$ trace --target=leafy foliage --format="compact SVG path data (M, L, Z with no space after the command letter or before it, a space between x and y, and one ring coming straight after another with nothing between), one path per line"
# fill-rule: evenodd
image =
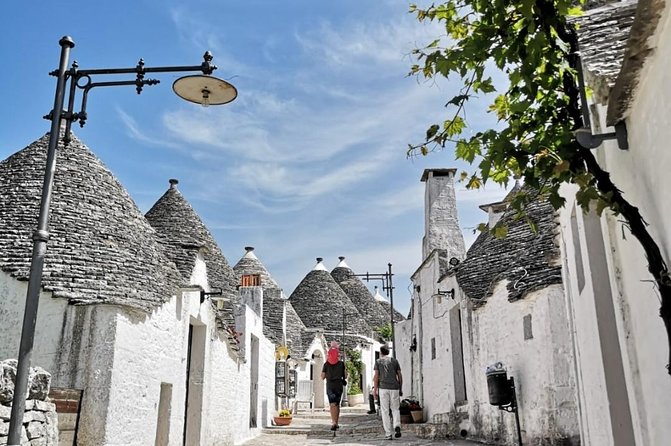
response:
M362 393L360 378L363 370L363 364L361 360L361 352L354 350L348 348L346 351L347 357L345 365L346 366L348 386L347 391L348 395L358 394Z
M586 169L572 132L582 126L575 63L575 34L567 22L567 15L580 13L571 0L449 0L422 10L413 4L410 9L420 21L438 21L444 25L446 35L413 52L418 63L412 66L410 74L429 78L443 76L462 84L461 90L445 104L451 115L440 124L432 124L427 131L425 141L408 147L409 154L427 153L450 146L454 148L456 157L474 165L478 169L461 175L468 188L480 188L489 181L506 185L512 177L523 178L525 183L541 191L558 208L565 202L557 191L564 181L579 184L582 193L580 204L587 208L594 200L603 202L602 208L609 206L609 198L597 189L595 177ZM466 105L470 100L496 93L488 110L497 117L501 125L495 129L467 133ZM507 78L505 90L498 92L493 80L503 72ZM522 210L530 199L522 197L512 204Z
M561 184L570 183L578 185L577 202L585 211L593 209L600 214L606 209L619 216L644 249L650 271L661 295L660 314L665 323L671 346L671 279L665 259L637 208L628 202L589 149L580 147L573 132L583 126L578 77L579 58L576 33L568 18L579 13L584 0L448 0L423 9L411 4L410 11L421 21L436 21L443 25L445 35L414 51L417 63L411 66L410 74L429 79L439 75L460 83L460 92L445 102L450 115L441 122L430 125L422 143L408 146L408 155L425 154L448 147L454 148L455 156L471 164L476 169L460 174L467 188L480 188L489 181L505 185L513 178L521 178L557 209L564 205L565 199L558 193ZM468 101L486 95L494 95L488 110L500 120L496 128L474 132L470 131L465 112ZM525 217L525 206L535 197L526 192L517 194L510 202L519 217ZM503 73L508 83L498 91L493 79ZM505 230L497 226L497 236L505 236Z
M382 339L386 341L390 341L392 336L392 330L391 323L387 323L384 325L380 326L375 329Z

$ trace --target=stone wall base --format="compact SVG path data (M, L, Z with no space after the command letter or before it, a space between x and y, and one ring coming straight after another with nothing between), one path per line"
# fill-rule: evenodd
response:
M55 404L39 400L26 400L26 410L24 414L21 438L21 445L40 446L58 446L58 419ZM11 412L11 406L4 405L0 405L0 445L6 445L8 441L9 423Z

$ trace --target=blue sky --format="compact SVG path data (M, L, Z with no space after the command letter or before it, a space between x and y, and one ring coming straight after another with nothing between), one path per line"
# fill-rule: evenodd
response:
M412 160L405 158L406 144L419 141L429 124L446 118L444 105L457 87L445 81L426 83L405 76L412 62L408 54L415 47L432 40L441 32L435 25L419 24L407 11L409 2L369 0L321 2L305 0L269 1L210 1L118 0L114 2L28 1L3 4L3 38L0 47L5 64L0 76L3 100L0 104L0 158L4 159L46 133L50 124L42 119L53 103L55 80L47 74L58 66L60 36L71 35L77 44L70 55L83 68L133 67L142 56L147 66L200 64L205 50L213 51L218 76L236 85L240 96L229 105L205 108L179 100L170 89L178 74L157 75L162 84L147 88L139 97L131 87L99 88L90 93L87 126L74 131L118 177L144 213L167 190L169 178L179 178L178 188L208 225L232 266L244 253L244 245L256 246L256 253L288 295L314 265L316 257L323 257L329 270L342 254L355 272L384 272L391 262L395 273L395 301L403 314L409 309L409 275L420 265L423 228L423 184L419 180L423 169L431 167L468 167L455 161L451 150ZM465 191L457 184L459 214L467 244L474 240L472 229L487 217L477 206L500 199L506 192L493 185L482 191ZM493 125L484 103L470 106L468 119L475 126Z

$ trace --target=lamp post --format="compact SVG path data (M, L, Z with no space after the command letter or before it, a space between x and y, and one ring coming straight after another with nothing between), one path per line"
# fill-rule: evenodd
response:
M346 371L346 361L347 359L345 343L345 338L346 316L354 316L359 314L357 313L347 313L343 309L342 322L342 342L343 350L342 348L343 359L343 363ZM349 404L347 392L348 385L343 386L343 398L341 403L342 407L347 407Z
M208 106L228 103L236 98L237 92L234 86L223 80L210 76L217 67L211 63L213 58L210 52L205 52L203 64L192 66L146 67L142 58L134 68L119 68L79 70L76 62L67 70L70 50L76 45L71 37L65 36L60 39L61 52L58 69L49 74L57 78L56 90L53 109L45 118L51 121L50 133L37 228L33 234L33 248L19 352L17 370L8 437L8 446L18 446L21 442L21 431L28 387L28 375L31 361L43 268L49 234L48 230L51 196L56 164L56 151L60 134L61 121L65 120L65 127L63 141L66 146L70 141L70 132L72 121L78 121L83 128L87 118L86 105L90 90L97 87L116 86L135 86L137 93L141 93L144 86L157 85L160 80L144 78L146 73L191 72L202 72L202 75L192 75L183 77L173 82L173 90L179 96L188 101ZM96 82L92 82L92 77L100 75L118 75L120 74L136 74L136 80ZM77 88L83 90L80 112L74 111ZM67 110L63 110L66 86L69 81L69 93Z
M360 277L369 282L372 280L381 280L383 285L383 290L385 290L390 302L390 321L391 325L392 351L392 357L396 359L395 329L393 295L393 281L392 264L388 262L388 270L384 273L376 273L354 274L355 276Z

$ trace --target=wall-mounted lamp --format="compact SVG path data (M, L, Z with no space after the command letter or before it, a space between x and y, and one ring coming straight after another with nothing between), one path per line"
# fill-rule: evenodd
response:
M436 294L438 302L439 304L441 300L441 296L446 295L444 296L448 296L452 299L455 299L455 291L453 287L452 289L444 291L438 290Z
M200 291L200 303L202 304L205 300L207 297L216 296L223 296L223 292L220 288L218 291L208 292L207 292L203 290ZM221 297L217 297L212 299L210 299L217 302L217 306L218 308L222 308L224 300L225 301L230 301L230 299L229 298Z
M410 347L409 346L410 351L414 351L413 352L417 350L417 341L416 336L413 336L413 338Z
M592 130L589 128L583 128L579 129L574 132L577 141L583 148L593 149L599 147L605 140L616 139L619 147L622 150L628 150L628 136L625 123L623 121L615 124L615 132L602 134L592 134Z

